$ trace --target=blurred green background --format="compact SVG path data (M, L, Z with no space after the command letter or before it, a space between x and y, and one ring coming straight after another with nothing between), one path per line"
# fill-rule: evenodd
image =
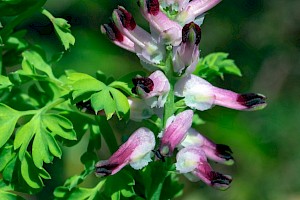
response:
M210 53L219 51L228 52L242 71L244 77L225 76L225 81L216 79L215 85L239 92L260 92L268 97L268 105L264 110L256 112L241 112L219 107L203 112L202 116L206 124L196 128L202 133L212 139L217 143L227 144L232 148L236 162L234 166L229 167L213 164L214 169L233 176L233 182L231 188L224 192L215 190L201 183L189 183L183 176L181 180L185 183L184 195L178 199L187 200L200 199L251 200L256 199L289 200L300 199L300 138L299 124L300 120L300 94L299 90L300 82L300 21L300 0L248 0L232 1L226 0L207 13L202 29L202 39L200 44L201 54L204 56ZM72 26L72 31L76 39L76 43L60 62L54 66L56 75L62 74L66 68L94 75L96 71L100 70L117 78L130 71L142 69L136 56L112 44L100 31L100 24L108 22L111 12L118 5L122 5L132 12L140 26L147 28L147 23L141 16L137 9L136 1L86 0L50 0L45 7L57 17L64 17ZM56 161L53 166L48 166L54 180L47 183L52 186L39 195L45 198L45 193L52 193L53 188L63 183L66 178L76 173L80 173L83 167L79 160L86 147L84 137L77 147L65 148L64 160ZM34 42L41 43L50 55L54 52L63 50L53 31L52 25L44 16L37 14L23 26L30 30L28 37ZM56 172L62 165L65 170Z

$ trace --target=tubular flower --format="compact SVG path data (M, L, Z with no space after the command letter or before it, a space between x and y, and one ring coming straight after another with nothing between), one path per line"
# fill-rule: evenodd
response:
M194 71L197 64L199 60L200 52L198 47L200 42L201 36L201 31L200 27L196 24L192 22L190 23L185 25L182 30L182 43L178 46L173 49L174 53L173 54L173 66L174 72L178 73L180 75L184 73L189 74L190 74Z
M188 147L193 146L200 148L204 151L206 156L210 159L217 162L228 165L232 165L234 162L234 160L232 156L232 152L230 148L226 145L213 143L212 141L202 135L194 129L190 128L187 133L187 135L185 139L181 142L180 146L184 147Z
M142 168L148 164L151 160L150 156L151 152L154 148L155 144L155 138L153 133L149 129L145 128L140 128L134 132L124 144L120 146L120 147L108 160L100 161L95 165L95 172L97 176L101 177L115 174L128 164L132 167L137 170Z
M151 108L156 107L163 107L166 101L168 94L170 90L170 85L168 80L162 71L156 70L158 71L153 72L149 77L137 77L133 79L133 83L135 86L132 90L132 92L137 94L141 96L146 102L147 105L151 106Z
M112 42L118 46L132 52L135 52L134 45L134 44L131 40L121 33L119 29L117 27L113 22L110 22L110 23L102 25L101 28L102 33L105 33Z
M159 45L159 41L155 40L150 34L140 27L136 25L135 21L131 14L124 8L120 6L117 8L119 9L115 9L112 16L113 20L114 23L120 32L128 38L134 43L134 51L141 60L147 63L158 65L163 60L165 52L165 50L161 43Z
M164 13L160 10L160 5L158 0L139 0L139 3L140 9L143 15L148 22L149 22L151 31L154 35L158 35L163 39L166 44L170 44L174 46L176 46L180 44L181 40L181 32L182 26L178 23L177 22L172 20Z
M201 24L203 20L203 14L221 2L221 0L192 0L184 7L176 17L176 19L179 23L184 24L191 22L196 20L196 22L199 21Z
M174 150L186 136L188 129L191 127L192 123L193 111L191 110L186 110L174 116L170 117L167 121L167 124L165 129L162 134L161 141L159 148L159 153L162 157L167 156L171 156Z
M266 105L265 101L266 97L260 94L251 93L241 94L236 93L231 91L215 87L205 80L197 76L193 75L189 75L180 79L175 85L174 90L176 96L183 97L185 101L186 105L194 109L201 110L201 111L206 110L212 107L212 105L218 105L238 110L245 110L249 111L263 109Z
M116 45L135 53L139 58L143 67L150 71L164 68L167 59L166 46L170 49L171 45L173 49L173 64L175 72L180 75L183 71L187 70L188 73L192 73L199 58L199 53L198 46L200 39L200 26L204 18L202 14L209 9L216 5L219 1L214 0L210 1L196 0L137 0L142 14L149 23L151 34L146 31L137 25L131 13L126 10L125 8L120 6L113 11L111 22L102 26L101 27L102 32L107 34L107 35ZM200 17L196 18L198 14Z
M176 166L176 170L183 174L191 181L196 181L201 180L208 185L221 190L225 190L229 187L232 180L231 176L221 174L221 173L213 171L211 167L207 161L206 155L202 148L191 146L192 147L187 147L182 149L177 153L176 160L177 161L175 165Z

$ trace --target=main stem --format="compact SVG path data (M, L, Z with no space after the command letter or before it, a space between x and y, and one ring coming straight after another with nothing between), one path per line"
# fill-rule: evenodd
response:
M166 65L165 74L169 81L170 85L170 90L168 94L167 100L164 106L163 125L163 129L164 127L165 129L168 118L172 116L173 115L175 111L174 98L174 89L175 79L173 75L173 71L172 54L172 49L168 49L170 50L167 50L167 54Z

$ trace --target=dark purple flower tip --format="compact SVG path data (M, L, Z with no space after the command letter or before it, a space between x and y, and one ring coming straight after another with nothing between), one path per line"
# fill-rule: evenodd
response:
M185 25L184 26L182 30L182 42L185 43L189 41L189 40L194 41L194 42L197 46L200 42L201 38L201 29L198 25L193 22L191 22Z
M227 189L232 181L232 178L230 176L224 175L218 172L212 171L210 173L209 171L208 177L211 182L211 185L216 188L219 189L223 190Z
M165 156L161 154L160 150L159 149L157 150L152 150L152 151L156 157L157 158L163 162L165 162Z
M266 97L264 95L253 93L245 93L247 94L242 94L238 95L237 100L237 102L244 106L248 107L250 109L259 109L265 107L266 103Z
M229 160L233 160L233 158L231 154L233 153L229 146L221 144L216 144L216 152L217 156L218 156L222 158L223 158L228 161Z
M119 6L117 10L117 12L122 23L122 24L126 29L131 30L135 29L136 25L136 23L132 15L132 14L122 7Z
M159 0L146 0L147 9L149 14L156 16L159 12L160 8L159 7Z
M110 23L106 24L105 24L102 26L105 30L105 32L109 39L113 41L118 40L116 41L121 42L125 39L124 38L122 34L115 24L111 21Z
M151 93L149 92L153 91L154 85L153 81L150 78L146 77L136 77L132 79L133 85L134 83L134 88L132 88L132 93L137 94L137 89L138 87L145 91L147 93Z
M95 168L95 172L97 176L102 177L106 176L111 175L113 170L118 167L118 164L102 164L104 165L96 166Z

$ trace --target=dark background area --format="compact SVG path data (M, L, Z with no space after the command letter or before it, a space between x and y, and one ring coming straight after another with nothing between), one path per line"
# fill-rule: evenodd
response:
M218 79L212 84L239 92L258 92L267 96L268 105L264 110L256 112L247 112L235 111L219 107L214 108L200 115L207 123L196 128L202 133L217 142L229 145L233 150L236 163L230 167L213 164L214 168L224 173L231 174L234 178L231 188L224 192L215 190L201 183L189 183L183 176L181 180L185 183L184 195L180 199L185 200L204 199L249 200L257 199L288 200L300 199L300 181L299 177L300 159L300 132L298 126L300 122L300 94L299 90L300 82L300 25L300 1L294 0L285 1L279 0L249 0L231 1L227 0L222 2L208 13L202 26L202 38L200 46L202 56L215 52L228 52L242 71L243 77L226 76L224 81ZM100 25L108 21L112 11L118 5L122 5L132 12L138 24L143 27L147 28L147 24L139 12L135 1L87 0L52 0L47 3L46 7L54 16L66 18L72 26L72 32L75 36L77 42L54 67L57 75L63 74L65 69L71 69L93 75L98 69L117 78L131 71L142 69L138 59L135 55L112 44L100 31ZM50 169L54 179L48 183L55 187L62 184L66 178L80 172L84 168L79 160L86 147L86 137L77 146L70 148L64 148L63 160L54 162L54 168ZM38 14L25 24L30 31L28 35L33 42L40 43L47 51L49 56L54 52L63 50L53 31L52 26L46 17ZM93 186L95 179L91 179L86 182L84 186ZM52 193L54 189L50 187L40 195L45 197L45 193ZM64 172L59 168L63 166Z

